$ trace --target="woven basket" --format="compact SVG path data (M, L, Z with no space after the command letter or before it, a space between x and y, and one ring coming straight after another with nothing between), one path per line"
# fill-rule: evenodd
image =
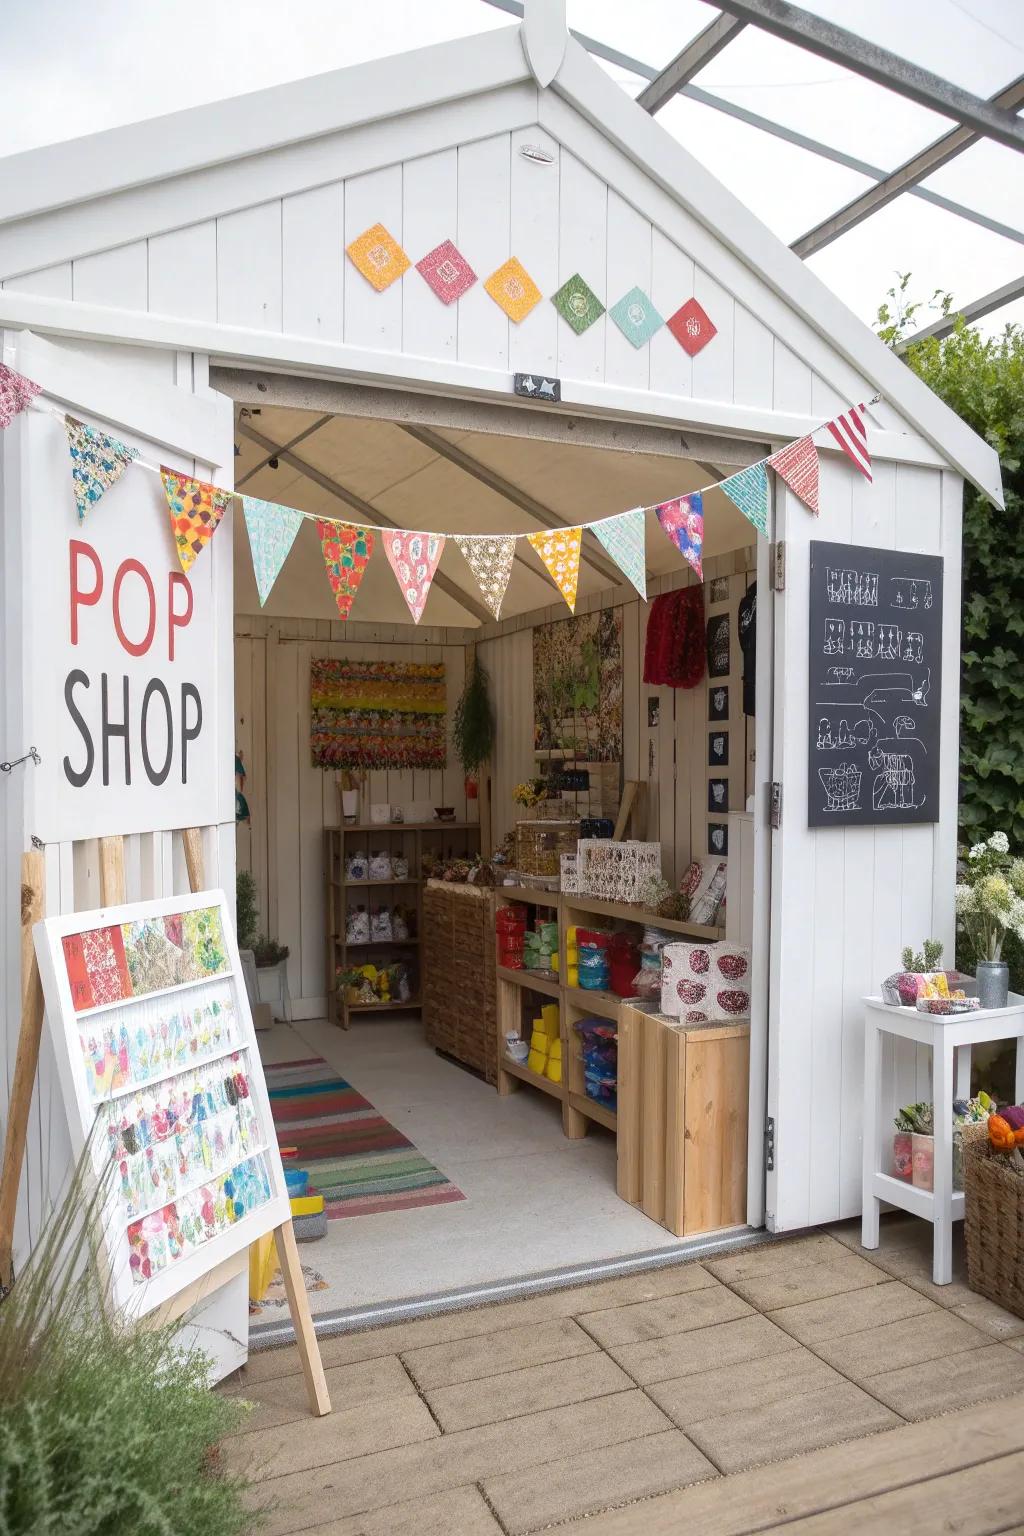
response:
M1007 1155L991 1148L985 1123L963 1126L965 1210L965 1234L969 1287L1020 1317L1024 1317L1024 1173L1010 1165Z

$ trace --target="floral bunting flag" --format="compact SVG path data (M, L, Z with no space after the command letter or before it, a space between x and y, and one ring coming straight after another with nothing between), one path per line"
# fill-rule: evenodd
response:
M485 603L495 619L499 618L503 600L510 577L515 555L516 536L511 534L500 534L481 537L468 537L454 536L456 544L464 556L478 584Z
M788 487L809 509L816 517L819 513L819 479L817 450L812 437L808 435L785 446L769 458L768 464L780 477Z
M303 520L302 513L293 508L250 496L241 496L249 539L255 576L261 607L265 605Z
M317 527L328 577L341 619L347 619L373 549L373 534L370 529L326 519L317 519Z
M577 593L582 535L582 526L527 534L528 541L540 557L570 609L574 613Z
M70 416L64 417L72 470L74 492L80 521L84 521L86 514L120 478L129 464L139 457L139 451L101 432Z
M444 534L390 530L382 535L385 551L415 623L420 622L434 575L446 542Z
M719 487L759 532L767 537L768 531L769 488L766 464L758 461L720 483Z
M866 406L862 403L848 409L827 424L827 429L857 469L870 483L873 479L870 454L867 439Z
M212 538L230 501L232 493L192 478L161 465L160 474L164 487L178 556L183 571L186 575L196 559Z
M602 520L591 525L592 532L638 592L646 602L645 520L643 508L638 508Z
M701 493L697 492L658 505L654 509L662 528L697 574L702 581L702 554L704 525Z
M5 364L0 363L0 429L6 428L17 414L26 409L31 399L41 392L41 386L18 373Z

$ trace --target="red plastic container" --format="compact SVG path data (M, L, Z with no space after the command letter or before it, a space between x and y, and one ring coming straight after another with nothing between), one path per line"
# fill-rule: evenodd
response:
M612 936L609 946L609 980L610 988L618 997L628 997L634 994L633 982L640 968L641 963L639 946L625 934L617 933Z

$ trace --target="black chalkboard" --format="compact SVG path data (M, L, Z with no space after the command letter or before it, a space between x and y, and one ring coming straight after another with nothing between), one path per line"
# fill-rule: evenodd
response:
M808 826L893 825L939 820L939 752L941 685L943 560L938 556L813 541L810 547L809 639L809 725Z

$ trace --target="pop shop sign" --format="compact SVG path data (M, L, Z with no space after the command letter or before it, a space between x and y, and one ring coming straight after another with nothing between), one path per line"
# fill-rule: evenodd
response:
M217 750L218 688L231 689L230 583L218 582L215 556L230 558L230 532L221 527L222 548L206 547L186 576L177 560L162 483L154 473L131 467L79 523L65 457L58 504L59 537L33 538L35 568L45 565L48 600L35 614L35 680L27 711L43 761L31 779L33 803L26 807L27 831L47 842L206 824L223 819L218 807L224 782L230 788L230 763ZM218 617L217 585L225 590ZM228 626L218 645L218 624ZM217 657L227 657L226 674Z

